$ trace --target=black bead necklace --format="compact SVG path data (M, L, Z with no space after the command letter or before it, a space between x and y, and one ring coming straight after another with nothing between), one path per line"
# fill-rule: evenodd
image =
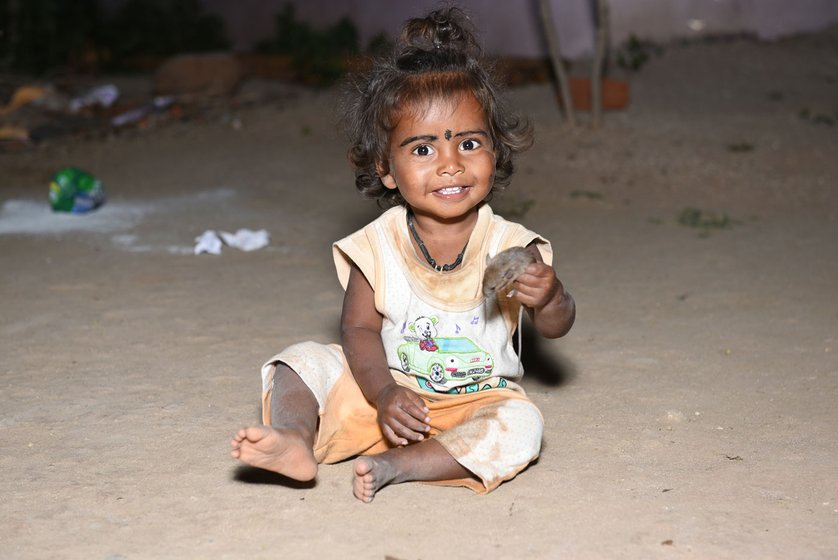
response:
M423 255L430 266L437 272L447 272L455 268L460 265L463 259L465 251L467 247L467 242L459 254L454 262L450 264L438 265L434 259L430 255L424 243L419 236L415 228L413 220L413 214L411 210L408 210L406 215L408 227L413 237L417 243Z

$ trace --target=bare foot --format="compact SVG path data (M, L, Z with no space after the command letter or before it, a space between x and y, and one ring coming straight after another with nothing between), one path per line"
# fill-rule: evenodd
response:
M317 471L317 464L311 447L298 432L291 430L279 430L272 427L260 425L240 429L231 441L232 450L231 456L249 465L275 472L299 481L307 481L315 478Z
M363 456L355 460L354 469L353 491L356 498L366 503L370 503L378 490L395 480L397 474L397 470L390 462L379 457Z

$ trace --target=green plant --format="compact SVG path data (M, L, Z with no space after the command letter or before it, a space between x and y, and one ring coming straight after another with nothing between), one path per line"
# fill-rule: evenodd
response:
M265 53L272 53L290 55L297 78L310 85L323 86L333 84L344 72L343 57L359 53L359 35L356 27L349 18L342 18L332 26L320 31L304 22L297 20L295 7L288 3L276 16L276 26L274 38L257 44L257 51Z
M751 152L755 149L754 145L746 142L727 144L727 150L734 153L744 153Z
M688 227L698 229L700 237L705 237L709 236L711 230L730 229L736 222L725 213L719 214L715 212L689 207L682 210L678 217L678 224Z
M521 220L535 204L535 200L531 198L519 195L513 195L507 192L503 192L497 199L493 200L493 207L497 209L498 214L510 219Z
M819 125L834 126L838 117L838 112L835 117L825 114L812 112L808 109L803 109L798 114L799 118L812 124Z
M631 72L637 72L649 61L652 55L658 55L662 52L662 48L649 41L642 40L632 33L627 40L618 48L616 55L616 60L617 66Z
M599 200L603 198L603 194L599 192L586 190L577 189L570 192L570 197L575 199L580 198L591 200Z

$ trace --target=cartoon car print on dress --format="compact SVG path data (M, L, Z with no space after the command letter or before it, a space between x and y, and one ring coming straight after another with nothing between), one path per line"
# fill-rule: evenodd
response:
M406 372L413 372L428 377L434 384L443 384L449 381L460 384L466 378L476 381L491 376L493 368L493 361L491 356L469 339L464 337L446 338L440 337L433 340L437 349L432 352L424 350L420 347L422 340L410 340L398 347L398 354L402 370Z

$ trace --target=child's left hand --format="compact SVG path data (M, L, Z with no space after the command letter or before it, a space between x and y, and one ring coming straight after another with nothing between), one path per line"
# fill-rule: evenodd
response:
M556 276L554 269L549 265L542 262L536 262L527 266L524 273L519 276L514 283L514 296L520 303L537 311L546 306L554 297L563 295L564 291L561 283Z
M515 291L513 297L526 307L537 331L543 336L550 338L559 338L569 331L575 320L575 302L556 275L555 271L551 266L539 261L529 265L513 284Z

